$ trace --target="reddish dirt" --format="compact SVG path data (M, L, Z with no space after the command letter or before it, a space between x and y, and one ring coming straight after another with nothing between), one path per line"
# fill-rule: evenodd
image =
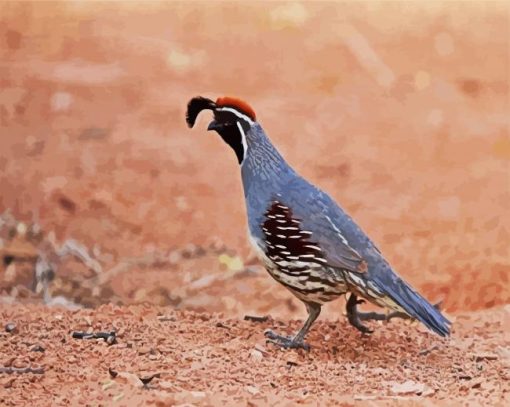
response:
M17 325L15 333L1 333L0 347L3 366L45 368L45 373L1 376L0 404L5 405L172 405L190 403L197 405L289 405L293 404L372 405L373 401L402 405L445 405L470 404L502 406L510 402L510 338L506 329L510 320L510 307L459 315L454 318L455 328L451 339L444 340L400 321L377 327L372 337L362 337L342 319L318 322L309 338L312 351L282 350L264 342L263 331L268 328L290 332L298 328L300 321L271 320L259 323L227 318L220 314L184 312L151 306L121 307L106 305L94 310L69 311L36 306L3 306L0 317ZM117 343L110 346L103 340L72 339L71 332L76 330L92 332L117 330ZM144 389L140 378L147 378L159 373ZM44 351L33 350L37 346L43 347Z
M16 322L18 333L2 333L2 363L23 365L29 362L46 367L44 375L1 375L0 402L12 404L22 397L33 397L37 405L113 403L135 405L144 401L205 404L342 402L371 405L370 396L391 404L503 403L508 394L508 305L510 301L510 125L510 73L509 12L505 2L440 3L436 2L393 3L289 4L106 3L2 2L0 8L0 213L9 210L17 221L41 224L43 239L14 236L0 221L0 256L17 252L29 257L0 268L1 323ZM366 230L402 276L432 301L440 301L454 321L454 336L446 342L400 321L379 328L371 338L361 338L343 321L343 299L328 305L310 336L313 352L278 351L264 344L261 331L273 324L291 333L305 313L302 305L254 263L246 241L245 210L235 156L214 134L206 133L207 118L201 116L192 132L185 126L184 115L188 98L201 94L212 98L228 94L248 99L275 144L298 171L329 192ZM33 253L52 260L56 275L49 288L53 301L95 308L73 312L45 308L30 290ZM56 257L54 248L71 238L82 243L104 271L99 275L75 260ZM125 329L116 345L70 339L69 330L80 329ZM138 388L128 374L163 372L149 390ZM416 398L390 389L409 380L428 387ZM244 314L269 315L281 322L257 324L241 321ZM108 382L108 366L128 376ZM46 352L29 352L33 343L41 343ZM256 344L268 351L253 357ZM418 353L437 344L438 348L423 356ZM161 322L158 313L176 320Z

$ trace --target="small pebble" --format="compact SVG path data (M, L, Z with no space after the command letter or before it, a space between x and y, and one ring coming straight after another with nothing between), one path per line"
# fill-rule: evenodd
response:
M15 323L11 322L10 322L5 325L5 331L9 333L16 333L17 331L17 327Z
M45 350L41 345L37 344L35 345L33 345L30 349L30 351L35 352L45 352Z

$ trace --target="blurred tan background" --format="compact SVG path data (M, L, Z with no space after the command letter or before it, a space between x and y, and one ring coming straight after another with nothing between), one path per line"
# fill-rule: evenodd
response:
M447 310L471 310L510 302L510 259L509 10L505 2L376 2L320 3L154 2L88 3L74 2L1 3L0 7L0 199L3 297L32 301L59 297L78 305L92 306L105 302L149 302L181 308L241 314L247 312L302 315L300 304L254 263L247 244L244 202L236 158L215 134L205 132L208 117L204 114L191 132L184 122L186 102L193 96L237 95L250 102L268 134L294 168L330 193L361 224L401 275L433 301L443 300ZM44 284L31 274L36 264L53 272ZM327 307L337 316L342 309L337 303Z

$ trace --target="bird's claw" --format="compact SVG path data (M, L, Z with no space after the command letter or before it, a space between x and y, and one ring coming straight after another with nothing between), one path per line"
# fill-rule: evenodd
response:
M362 299L358 299L356 295L351 294L347 302L346 308L348 321L353 326L357 329L363 334L370 334L374 331L361 323L363 314L357 310L357 305L366 302Z
M347 312L347 316L350 323L352 325L364 334L370 334L374 331L364 325L363 325L361 321L367 321L371 320L388 322L394 318L398 318L406 320L413 319L413 318L404 312L394 311L387 314L374 312L359 312L356 306L365 302L363 299L359 299L352 293L348 300L346 308ZM440 302L433 305L436 309L440 310L442 303Z
M357 314L348 314L348 319L351 324L352 325L362 333L365 334L372 334L374 331L363 324L362 324L360 319Z
M303 349L309 352L310 348L308 344L303 341L295 340L294 338L285 336L279 335L270 330L266 330L264 334L268 342L272 343L285 349Z

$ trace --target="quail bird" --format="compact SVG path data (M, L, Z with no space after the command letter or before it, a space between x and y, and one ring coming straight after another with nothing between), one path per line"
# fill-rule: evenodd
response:
M255 111L245 101L230 97L221 97L215 101L202 97L195 97L188 102L186 120L189 127L193 127L200 112L206 109L213 111L214 117L207 130L215 130L234 151L239 162L247 210L250 242L271 276L288 289L306 305L308 318L299 332L293 337L282 336L268 330L265 335L273 342L285 348L309 348L304 339L310 328L319 315L323 304L350 292L346 307L349 322L362 332L368 333L372 331L360 321L371 319L388 319L384 314L359 312L356 306L365 300L394 312L389 316L404 316L418 320L431 330L442 336L449 336L451 323L433 306L398 276L375 245L359 227L330 196L300 176L284 159L272 143L256 119Z

